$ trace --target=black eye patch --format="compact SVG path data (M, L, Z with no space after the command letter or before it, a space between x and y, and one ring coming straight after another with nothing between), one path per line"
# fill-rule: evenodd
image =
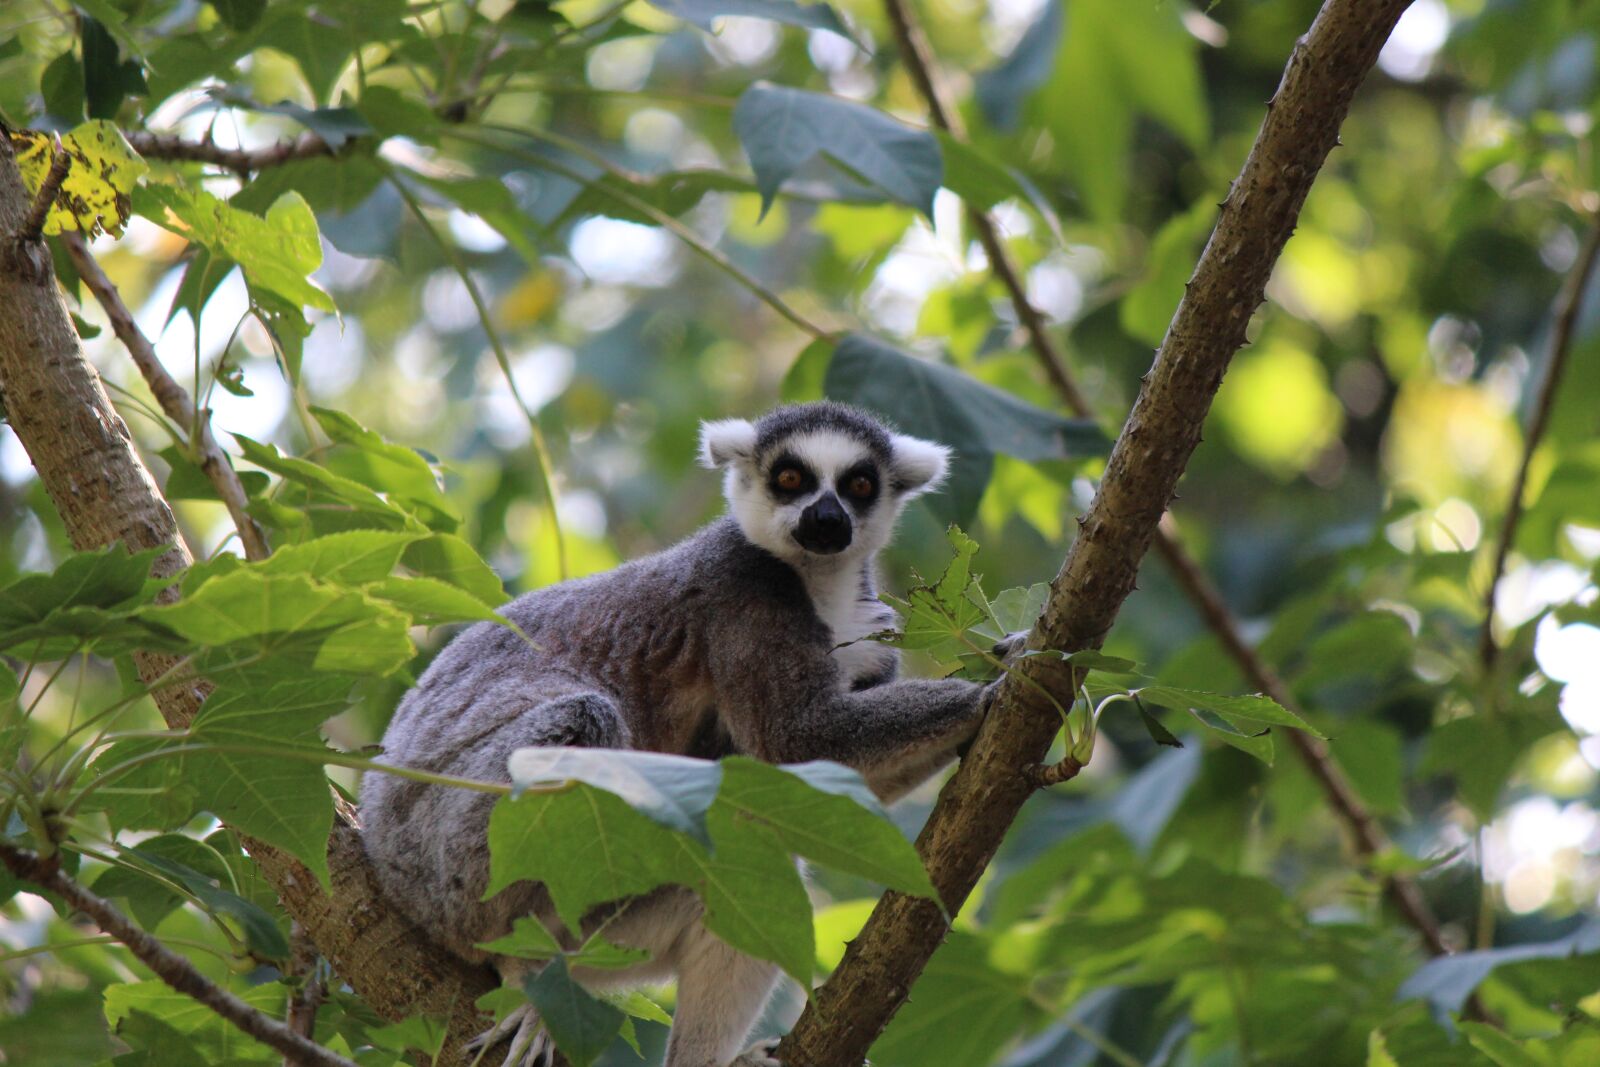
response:
M788 454L782 454L774 461L769 471L768 486L773 495L780 499L792 499L814 491L818 483L816 475L797 458Z
M848 501L859 511L871 506L879 496L881 484L880 476L875 465L870 461L864 461L853 466L841 474L836 484L837 492L841 499Z

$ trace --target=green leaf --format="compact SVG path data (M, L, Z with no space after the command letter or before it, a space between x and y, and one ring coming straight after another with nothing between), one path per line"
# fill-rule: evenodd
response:
M1184 747L1182 742L1169 730L1140 702L1135 703L1142 722L1153 741L1161 745L1177 748Z
M364 591L372 598L383 601L408 614L415 625L435 625L467 621L505 621L494 610L469 592L435 579L423 577L391 577L364 587Z
M298 544L283 546L259 566L260 572L274 574L300 574L319 581L351 586L380 582L390 577L408 546L425 536L414 532L356 530L321 536Z
M534 784L580 781L618 796L643 815L667 829L681 832L707 845L711 844L705 820L723 778L723 766L708 760L643 751L565 747L533 747L514 750L508 761L514 797Z
M1086 649L1066 655L1063 659L1074 666L1089 670L1098 670L1106 672L1123 674L1134 672L1138 666L1137 662L1126 658L1107 655L1095 649Z
M692 168L645 175L621 176L604 172L594 176L552 222L551 227L557 228L566 221L591 215L598 215L630 221L643 225L658 225L657 218L628 201L636 200L675 217L682 216L700 204L708 193L719 192L745 193L757 191L757 186L750 178L707 168Z
M430 527L445 533L453 533L460 525L461 513L445 496L433 467L416 450L387 442L343 412L312 406L312 413L328 436L344 448L335 449L325 462L328 469L378 492L416 514Z
M565 925L577 929L584 913L595 905L642 893L674 879L679 870L677 856L680 839L609 792L582 784L560 792L526 794L519 798L502 798L492 810L489 823L490 875L485 900L520 879L544 882ZM699 850L696 843L682 838L682 844Z
M260 657L283 656L320 670L379 675L391 673L409 661L415 650L406 631L407 619L389 606L355 591L317 582L302 574L273 574L252 568L236 570L206 582L178 603L142 609L141 617L174 631L196 645Z
M130 555L119 543L102 550L69 555L52 573L25 574L0 590L0 649L14 648L34 659L46 660L67 655L81 642L109 656L137 647L172 648L171 636L135 617L137 610L152 599L162 584L147 581L151 565L165 550L158 548Z
M193 1051L202 1058L186 1061L167 1059L158 1061L166 1065L181 1062L238 1064L263 1062L280 1063L282 1055L244 1035L210 1008L186 994L172 989L158 979L139 982L108 985L104 991L105 1021L120 1035L141 1017L156 1021L162 1027L193 1042ZM273 1016L282 1011L283 989L276 982L231 990L254 1010Z
M221 887L227 875L215 876L204 874L156 849L146 848L147 843L124 852L126 858L138 857L138 861L157 873L181 884L211 913L226 916L236 921L251 951L268 959L286 960L290 952L288 941L274 920L254 904Z
M1037 583L1027 587L1015 587L1004 590L989 601L990 609L998 628L996 639L1002 638L1012 633L1031 629L1042 613L1049 596L1049 585L1045 583Z
M534 917L519 917L514 920L511 933L490 942L479 944L478 948L498 954L524 958L545 959L560 955L566 951L544 924Z
M896 608L903 617L899 629L879 638L900 647L925 651L941 664L948 665L961 662L963 657L993 641L993 620L979 585L971 573L971 561L979 546L956 526L951 526L946 533L956 553L935 585L920 584L909 590L904 601L887 596L881 598Z
M260 688L237 684L220 686L202 706L190 731L190 742L242 747L248 751L195 752L185 756L185 780L193 786L199 803L229 825L292 853L314 872L325 886L329 884L326 850L333 814L331 795L323 768L311 759L272 754L277 750L300 748L312 757L324 750L317 731L321 723L346 709L349 681L312 676Z
M1001 63L977 76L975 93L979 106L991 125L1003 130L1014 130L1018 124L1026 99L1049 79L1060 47L1064 5L1058 0L1048 0L1038 18L1024 32L1011 52Z
M175 444L159 451L158 455L169 465L169 472L162 491L168 500L220 500L214 484L201 468L196 464ZM247 496L259 496L267 487L270 482L268 475L255 471L238 472L238 478Z
M511 190L499 178L432 178L413 171L405 171L406 177L424 185L466 212L476 215L499 233L527 264L538 267L542 262L539 248L530 237L530 233L542 229L520 206Z
M1142 687L1134 692L1141 700L1178 710L1200 709L1226 716L1230 721L1241 720L1246 722L1285 726L1301 730L1319 738L1327 736L1312 727L1300 717L1263 694L1229 695L1158 685Z
M824 338L813 341L797 356L784 378L780 388L780 399L787 404L801 403L822 399L824 378L833 354L833 343Z
M374 131L360 112L349 107L307 108L286 100L273 104L261 104L243 93L223 92L218 96L219 102L228 107L284 117L291 119L319 137L335 150L342 149L354 139L371 135Z
M1556 1061L1546 1055L1537 1055L1526 1045L1490 1024L1464 1020L1460 1025L1472 1046L1490 1058L1497 1067L1555 1067Z
M988 210L998 203L1010 199L1033 201L1028 190L1013 171L995 161L992 157L965 143L958 141L943 130L936 132L945 163L944 185L974 208Z
M1246 729L1225 715L1202 708L1190 707L1188 712L1210 733L1225 743L1258 759L1270 766L1274 763L1275 751L1269 728L1257 730Z
M723 782L716 804L769 827L788 850L829 868L863 877L905 893L938 899L915 848L883 813L871 791L856 772L835 763L823 761L777 767L747 757L735 756L723 760Z
M928 132L907 127L873 108L821 94L756 82L743 92L734 111L734 128L749 156L763 200L763 213L769 208L781 185L817 156L833 160L892 198L931 215L934 196L943 181L943 164L937 140Z
M267 8L267 0L206 0L216 11L221 22L231 30L242 33L253 29Z
M825 377L826 395L879 411L908 433L940 442L955 450L946 489L928 498L931 509L945 521L969 522L988 483L995 456L1002 454L1033 462L1106 454L1110 443L1093 421L1065 418L1035 406L946 365L906 355L886 343L863 334L848 334L838 345Z
M1461 799L1481 819L1486 821L1494 816L1500 795L1516 764L1536 741L1564 728L1564 721L1554 713L1518 713L1499 715L1476 715L1451 720L1434 727L1428 736L1426 749L1420 768L1423 774L1445 774L1453 778Z
M798 27L827 30L860 44L848 25L831 6L825 3L801 3L796 0L647 0L652 6L686 21L709 33L714 32L715 20L725 16L740 16L766 19Z
M115 119L125 96L140 96L148 92L141 65L135 60L123 58L117 43L104 25L94 18L83 18L80 23L83 55L84 87L87 115L92 119Z
M1563 959L1600 953L1600 920L1591 918L1570 935L1551 941L1484 950L1469 951L1435 958L1423 964L1406 979L1396 995L1400 999L1420 998L1427 1000L1437 1011L1452 1014L1460 1011L1472 993L1496 968L1508 964L1537 959Z
M259 29L256 39L257 44L272 47L291 57L298 65L315 100L320 103L329 99L333 83L343 70L353 50L351 40L346 34L332 28L322 19L309 18L304 10L297 5L272 5L266 23Z
M538 1010L541 1018L557 1046L574 1067L589 1067L612 1042L619 1032L624 1016L618 1008L591 995L572 978L564 959L557 957L536 975L530 976L523 982L526 995Z
M731 946L750 955L775 962L805 988L809 988L815 962L814 930L809 896L788 851L772 830L723 804L714 805L707 819L714 846L711 854L681 835L671 835L678 848L672 881L695 889L704 904L706 927Z
M305 488L315 496L346 504L385 527L404 528L416 522L403 511L366 486L351 479L333 473L310 461L281 455L275 446L256 442L239 434L233 434L243 453L250 462Z
M136 197L140 213L168 229L238 263L251 286L273 292L294 308L308 306L331 312L336 308L331 298L308 277L322 264L322 251L315 216L299 193L284 193L262 217L237 208L204 191L172 185L141 185Z
M404 565L419 575L434 578L464 590L485 604L495 607L505 603L509 598L499 577L470 544L455 535L436 534L408 546L402 560Z

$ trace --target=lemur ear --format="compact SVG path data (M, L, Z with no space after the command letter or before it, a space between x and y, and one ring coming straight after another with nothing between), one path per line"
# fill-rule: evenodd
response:
M894 434L891 440L894 458L894 476L903 496L912 497L937 489L947 475L952 450L943 445L906 435Z
M710 470L726 466L736 461L749 459L753 455L756 439L756 431L754 425L748 421L740 419L702 421L700 429L699 463Z

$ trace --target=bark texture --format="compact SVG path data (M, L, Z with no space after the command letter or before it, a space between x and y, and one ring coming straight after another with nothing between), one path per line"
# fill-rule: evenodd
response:
M1319 169L1334 145L1351 101L1409 0L1328 0L1307 35L1297 42L1259 132L1112 453L1099 490L1029 639L1028 648L1072 651L1101 645L1126 597L1133 591L1139 565L1201 433L1206 413L1232 355L1244 343L1247 325ZM777 1054L783 1062L801 1067L854 1067L905 1000L911 985L948 931L945 913L954 914L973 888L1032 788L1029 770L1043 757L1060 723L1054 711L1032 687L1009 677L971 752L944 790L917 843L946 910L928 900L887 893L831 978L819 989ZM1072 692L1071 672L1057 660L1032 656L1017 668L1063 697Z
M0 389L9 422L28 453L76 548L84 550L121 542L131 550L165 546L152 571L159 576L171 575L191 562L171 512L83 353L45 250L36 242L18 240L30 205L7 138L0 136ZM334 967L376 1010L393 1019L421 1012L450 1016L452 1035L470 1034L482 1024L471 1003L494 986L489 970L468 965L435 946L382 900L349 810L341 808L328 843L333 893L325 893L311 872L289 854L247 838L245 844L287 909ZM157 693L157 704L169 726L187 726L206 694L202 686L168 686ZM174 664L170 657L142 654L135 659L146 681L159 677ZM438 1061L441 1066L462 1062L458 1042L452 1041Z

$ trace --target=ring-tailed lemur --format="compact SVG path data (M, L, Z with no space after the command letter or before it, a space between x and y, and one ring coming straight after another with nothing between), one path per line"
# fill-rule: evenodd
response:
M616 747L714 758L737 751L776 763L830 758L856 769L885 802L899 797L946 764L975 733L986 702L981 686L965 680L897 680L894 650L859 638L893 624L893 615L876 599L874 555L889 542L898 515L909 500L936 487L947 471L949 449L895 432L864 411L829 402L779 408L757 421L729 420L703 424L699 457L705 466L723 470L730 513L676 546L593 577L561 583L518 598L502 610L532 641L494 623L468 628L441 653L401 703L383 739L384 761L441 774L504 781L511 752L526 746ZM483 902L489 867L485 828L494 797L370 772L362 781L364 839L384 892L427 932L467 959L491 959L507 982L520 982L536 965L512 957L492 958L474 946L507 933L515 917L535 915L555 929L557 922L544 888L524 881ZM678 975L679 990L665 1067L776 1067L766 1045L738 1053L775 983L776 967L733 951L703 927L698 899L687 889L665 888L607 910L607 940L650 951L651 960L627 972L577 973L586 985L641 983ZM541 1063L548 1047L530 1007L481 1040L516 1034L506 1065Z

